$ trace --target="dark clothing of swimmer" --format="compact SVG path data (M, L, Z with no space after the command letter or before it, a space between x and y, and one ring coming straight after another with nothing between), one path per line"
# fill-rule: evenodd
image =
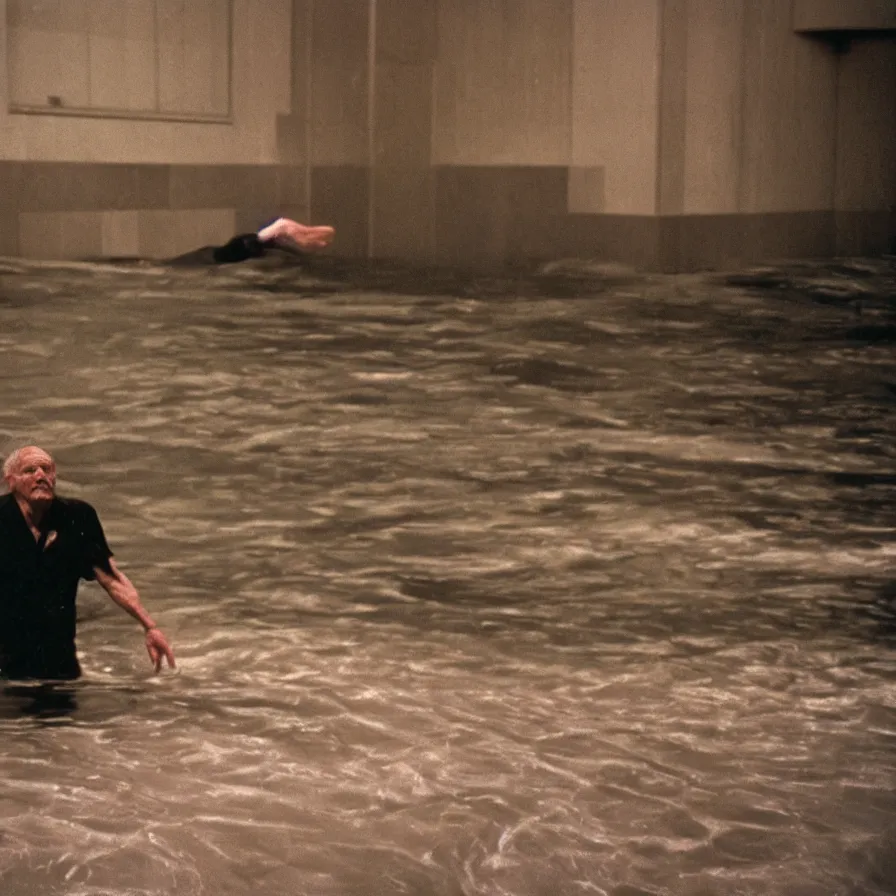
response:
M287 218L278 218L256 232L237 235L221 246L207 246L170 260L171 264L230 264L264 256L268 249L277 248L302 255L326 248L333 240L335 232L331 226L314 226L304 225Z

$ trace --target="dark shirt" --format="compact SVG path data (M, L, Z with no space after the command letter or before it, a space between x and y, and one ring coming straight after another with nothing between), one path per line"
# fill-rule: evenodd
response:
M167 264L181 266L197 266L227 264L241 262L249 259L262 257L265 253L265 249L274 246L273 242L260 240L255 233L247 233L235 236L225 244L220 246L206 246L167 260Z
M56 497L41 521L39 540L35 539L14 497L4 494L0 499L0 677L19 679L72 679L81 675L75 645L77 588L80 579L95 580L94 566L112 573L108 559L112 556L95 509L84 501Z
M219 264L233 263L263 256L267 243L263 241L254 233L237 235L227 243L213 250L214 261Z

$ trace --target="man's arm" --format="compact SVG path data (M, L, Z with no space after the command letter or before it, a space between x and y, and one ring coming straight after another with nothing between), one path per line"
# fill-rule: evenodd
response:
M99 566L94 567L95 578L115 603L127 612L144 627L146 634L146 648L156 672L160 671L162 659L166 659L169 667L175 668L175 661L173 652L164 636L142 605L136 588L123 572L118 569L113 559L108 560L111 573Z

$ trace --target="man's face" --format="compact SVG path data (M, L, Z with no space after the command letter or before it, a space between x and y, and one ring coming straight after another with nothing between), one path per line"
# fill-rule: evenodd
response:
M7 483L11 493L30 503L51 501L55 495L56 477L56 470L54 461L47 453L36 447L29 447L22 450L15 466L7 478Z

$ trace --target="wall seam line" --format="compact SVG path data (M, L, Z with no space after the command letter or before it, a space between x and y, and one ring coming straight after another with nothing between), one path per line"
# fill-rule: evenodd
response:
M368 91L367 126L368 130L367 151L368 185L367 236L367 257L372 258L374 254L375 244L374 224L375 212L375 188L376 144L375 134L376 122L376 86L377 0L369 0L368 15Z

